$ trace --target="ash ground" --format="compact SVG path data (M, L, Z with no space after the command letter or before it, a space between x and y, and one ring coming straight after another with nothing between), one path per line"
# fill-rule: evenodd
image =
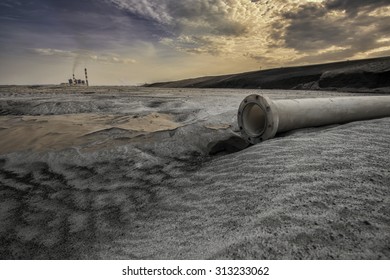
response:
M275 99L358 95L351 93L264 90L170 89L116 87L3 87L0 92L0 258L5 259L390 259L390 118L294 131L254 146L249 146L240 138L236 122L236 112L243 98L251 93L266 94Z

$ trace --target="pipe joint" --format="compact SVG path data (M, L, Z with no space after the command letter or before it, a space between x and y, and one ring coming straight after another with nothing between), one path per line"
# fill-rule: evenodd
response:
M241 103L238 110L238 124L242 135L249 143L254 144L261 142L274 137L277 132L279 121L279 119L276 106L274 104L269 98L255 94L252 94L245 98Z

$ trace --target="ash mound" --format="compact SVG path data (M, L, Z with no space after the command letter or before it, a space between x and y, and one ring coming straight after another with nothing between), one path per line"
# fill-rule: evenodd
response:
M231 88L292 89L315 90L328 90L372 92L390 92L390 57L377 58L315 65L281 68L228 75L197 78L171 82L163 82L146 85L152 87L164 87L171 88L182 87L205 88Z

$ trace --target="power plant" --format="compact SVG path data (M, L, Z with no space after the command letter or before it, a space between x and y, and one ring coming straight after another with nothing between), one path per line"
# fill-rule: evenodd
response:
M85 80L80 79L76 79L75 75L73 72L73 77L67 81L70 86L89 86L87 70L87 68L84 69L85 75Z

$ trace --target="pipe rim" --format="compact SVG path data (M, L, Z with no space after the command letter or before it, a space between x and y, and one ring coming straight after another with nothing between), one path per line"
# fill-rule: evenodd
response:
M238 120L238 124L240 129L241 134L246 141L252 144L256 144L258 143L274 137L277 131L278 123L279 120L277 112L276 107L273 103L268 97L255 94L253 94L246 97L241 103L239 107L237 116ZM250 119L249 115L252 109L260 107L262 116L258 115L254 117L264 117L264 120L257 118L260 123L254 125L250 123L251 117Z

